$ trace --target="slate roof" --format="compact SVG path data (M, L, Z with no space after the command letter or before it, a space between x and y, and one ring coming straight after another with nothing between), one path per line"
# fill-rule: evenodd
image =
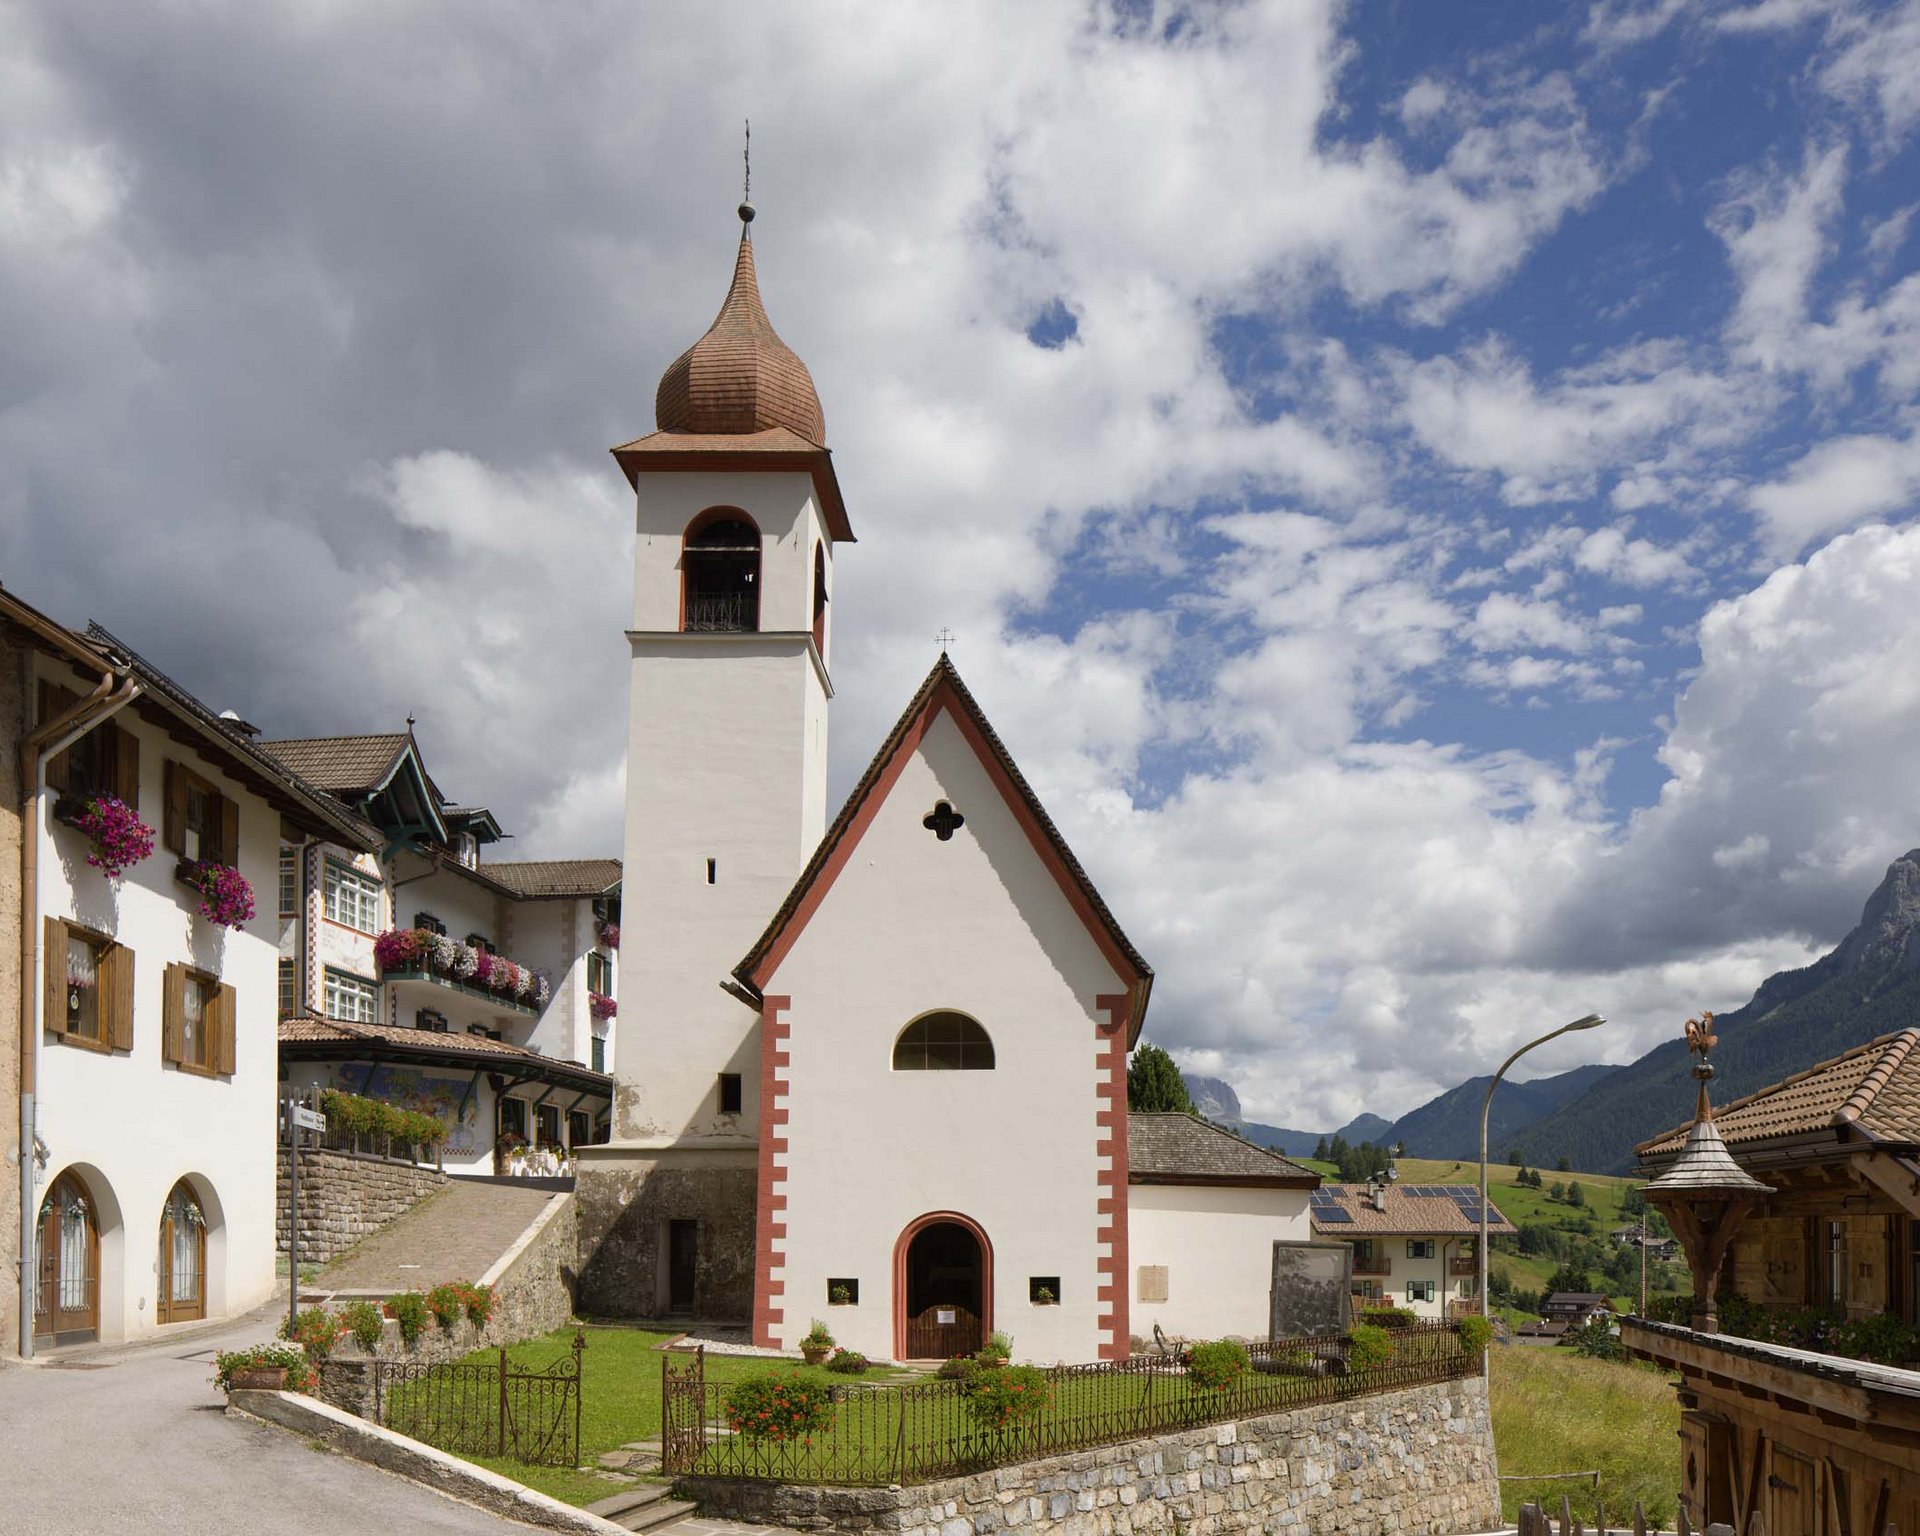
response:
M1403 1185L1391 1183L1384 1187L1383 1210L1375 1211L1366 1184L1327 1184L1319 1189L1309 1210L1316 1235L1328 1238L1387 1236L1474 1236L1480 1231L1477 1216L1478 1186ZM1516 1234L1518 1229L1489 1201L1488 1234ZM1348 1221L1321 1221L1321 1211L1330 1208L1347 1213ZM1434 1195L1414 1195L1414 1189L1442 1191Z
M996 767L1033 821L1057 870L1085 903L1094 920L1135 973L1128 1045L1136 1044L1154 979L1152 968L1131 943L960 678L944 651L875 755L768 926L732 974L746 987L757 990L760 984L754 973L773 955L816 884L837 874L843 844L857 830L864 807L881 785L896 757L916 744L937 707L949 702L979 734L992 767Z
M1831 1141L1850 1131L1871 1142L1920 1145L1920 1030L1908 1029L1881 1037L1713 1110L1713 1121L1722 1140L1731 1147L1804 1134ZM1641 1158L1663 1159L1679 1153L1693 1125L1690 1121L1637 1146Z
M544 1055L525 1046L466 1033L424 1031L400 1026L306 1017L281 1020L278 1036L283 1059L347 1059L373 1051L388 1057L399 1055L474 1069L491 1067L513 1076L535 1078L611 1095L612 1078L578 1063Z
M1319 1175L1273 1151L1257 1145L1221 1127L1183 1113L1129 1113L1128 1120L1129 1183L1150 1184L1251 1185L1310 1189L1319 1186Z
M578 859L574 860L507 861L486 861L480 866L483 873L525 898L586 898L604 895L620 887L622 865L618 859Z
M258 745L305 781L331 793L364 793L379 788L387 781L411 737L405 732L262 741Z

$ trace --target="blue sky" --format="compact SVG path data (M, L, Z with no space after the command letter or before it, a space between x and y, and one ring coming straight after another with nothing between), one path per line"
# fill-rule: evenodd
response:
M754 118L758 269L772 319L814 372L858 540L837 555L833 782L847 787L952 628L960 667L1160 978L1148 1030L1188 1065L1235 1081L1252 1115L1302 1126L1403 1110L1487 1065L1530 1031L1599 1008L1615 1023L1567 1048L1620 1060L1837 940L1888 863L1920 841L1902 766L1920 752L1920 459L1919 4L1651 0L1574 6L1307 3L703 6L316 3L148 8L0 5L0 576L65 619L98 618L219 704L282 734L391 729L411 711L438 781L501 814L520 854L602 854L619 848L630 509L604 449L648 429L658 373L708 324L731 269L741 118Z

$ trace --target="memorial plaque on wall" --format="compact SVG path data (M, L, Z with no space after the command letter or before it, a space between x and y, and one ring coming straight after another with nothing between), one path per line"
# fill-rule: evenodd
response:
M1273 1247L1269 1337L1275 1339L1345 1334L1350 1323L1352 1247L1348 1243L1275 1240Z

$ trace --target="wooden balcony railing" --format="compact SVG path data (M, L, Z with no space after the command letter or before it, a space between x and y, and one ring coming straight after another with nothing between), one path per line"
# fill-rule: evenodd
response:
M1477 1257L1469 1256L1454 1256L1449 1259L1448 1272L1451 1277L1462 1278L1477 1278L1478 1272Z
M1391 1259L1383 1255L1365 1255L1356 1253L1353 1263L1353 1274L1357 1276L1386 1276L1391 1274Z

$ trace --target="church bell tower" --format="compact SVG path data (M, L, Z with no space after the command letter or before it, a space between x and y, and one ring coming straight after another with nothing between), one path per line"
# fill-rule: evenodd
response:
M724 986L793 885L824 831L834 547L853 538L827 447L820 403L806 366L773 330L758 289L749 204L741 204L743 226L730 286L713 325L659 380L655 432L613 450L636 496L619 999L612 1143L589 1160L608 1172L623 1164L642 1179L619 1213L582 1211L584 1225L626 1224L623 1287L654 1285L657 1295L602 1297L622 1310L696 1308L703 1317L734 1311L721 1209L743 1201L750 1245L759 1097L758 1013ZM700 1193L683 1216L661 1204L667 1187ZM669 1293L692 1267L698 1269L698 1298Z

